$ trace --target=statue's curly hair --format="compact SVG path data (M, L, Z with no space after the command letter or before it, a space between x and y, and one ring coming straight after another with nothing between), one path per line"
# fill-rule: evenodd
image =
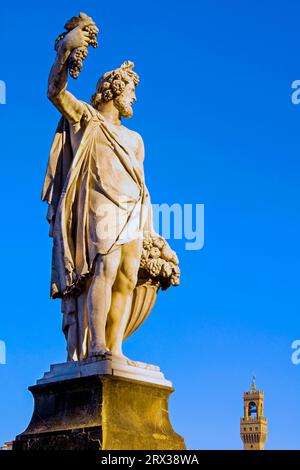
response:
M120 67L112 71L105 73L99 80L97 84L96 91L91 98L90 102L95 109L97 109L99 105L104 102L108 102L112 100L118 96L124 91L126 84L132 81L136 87L139 82L139 77L137 73L133 71L134 63L130 61L125 61Z

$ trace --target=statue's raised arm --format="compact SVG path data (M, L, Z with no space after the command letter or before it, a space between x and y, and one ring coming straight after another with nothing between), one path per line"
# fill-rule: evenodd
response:
M85 14L81 13L78 17L74 17L66 23L65 27L68 31L64 33L56 40L55 48L57 52L56 58L50 72L48 83L48 97L60 112L71 122L76 123L81 120L84 110L82 103L74 97L71 93L67 91L68 69L72 78L77 78L82 67L82 62L88 54L87 47L91 44L94 48L98 44L96 38L98 30L92 19Z

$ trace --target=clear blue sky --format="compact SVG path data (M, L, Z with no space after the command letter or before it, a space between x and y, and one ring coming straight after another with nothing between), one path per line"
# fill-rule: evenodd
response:
M68 18L80 11L89 13L101 27L101 46L90 52L79 80L70 83L70 88L80 99L89 100L99 75L129 59L134 60L141 77L134 117L127 125L143 134L146 147L146 175L154 203L205 203L205 245L202 251L185 251L183 241L172 242L181 259L182 282L180 287L161 294L152 314L140 330L125 343L125 352L132 358L159 365L177 389L170 402L170 413L175 430L184 436L188 447L195 449L240 449L239 419L242 414L242 393L248 388L253 372L266 397L265 413L269 421L268 449L300 449L300 368L291 363L291 342L300 338L299 259L300 202L299 191L300 147L300 107L291 104L291 82L300 78L299 39L300 4L295 1L223 1L205 0L132 2L58 1L4 2L1 13L1 79L7 83L7 105L0 106L1 126L1 283L2 287L0 337L7 344L7 365L0 365L0 441L9 440L25 429L31 416L33 405L30 393L26 389L53 363L65 361L65 350L59 302L48 300L51 244L45 219L46 206L40 202L40 194L50 145L59 115L46 98L47 76L54 57L53 43Z

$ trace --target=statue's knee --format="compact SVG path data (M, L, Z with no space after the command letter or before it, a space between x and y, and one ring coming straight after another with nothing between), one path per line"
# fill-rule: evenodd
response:
M104 282L108 284L113 284L116 278L117 273L119 265L119 260L116 252L115 256L110 256L106 255L102 256L98 255L95 262L94 277L97 281Z
M115 263L111 263L107 262L107 260L98 256L95 263L94 275L93 277L94 283L101 283L105 282L107 284L113 284L116 277L117 270L117 266L115 266Z
M132 275L132 276L127 277L126 282L126 288L128 293L132 293L136 285L137 281L137 280L136 276Z
M133 274L129 273L123 274L125 273L121 273L117 280L116 286L116 290L125 295L128 295L132 293L136 285L137 280L137 276Z

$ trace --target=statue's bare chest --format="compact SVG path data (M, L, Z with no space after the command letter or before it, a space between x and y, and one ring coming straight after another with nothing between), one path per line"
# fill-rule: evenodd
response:
M136 155L138 150L139 142L137 134L132 131L129 129L121 125L122 126L114 126L114 131L117 135L119 139L120 143L123 143L124 147L130 151L135 157Z

